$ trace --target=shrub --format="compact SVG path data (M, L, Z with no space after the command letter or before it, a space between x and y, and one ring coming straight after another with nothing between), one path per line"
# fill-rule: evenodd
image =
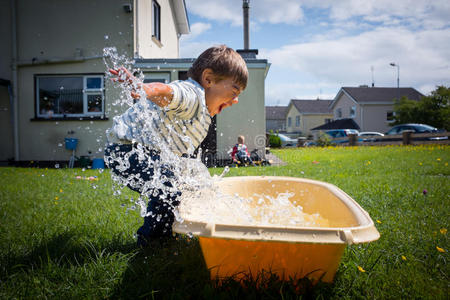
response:
M278 136L274 134L270 134L269 137L269 143L270 147L277 148L281 147L281 140L279 136L278 138Z

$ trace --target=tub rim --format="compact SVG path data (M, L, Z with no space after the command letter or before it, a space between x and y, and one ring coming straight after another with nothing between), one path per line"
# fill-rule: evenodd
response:
M368 213L353 199L347 194L336 186L330 183L316 180L298 177L278 176L235 176L222 178L221 181L230 181L237 180L242 181L267 180L278 180L300 182L321 186L327 189L338 198L350 209L359 224L358 226L344 227L303 227L271 225L269 226L241 225L214 223L209 223L189 220L175 221L173 225L173 231L179 233L207 237L238 240L253 241L271 241L295 243L343 244L356 244L370 242L379 239L380 235Z

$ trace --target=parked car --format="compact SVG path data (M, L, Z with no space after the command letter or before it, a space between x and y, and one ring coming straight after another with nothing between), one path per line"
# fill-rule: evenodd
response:
M297 139L293 139L283 134L278 133L277 136L280 138L281 142L281 147L296 147L297 145Z
M410 123L408 124L403 124L397 125L391 128L391 129L384 134L388 135L392 135L401 134L405 131L410 130L416 133L430 133L439 132L439 129L436 128L429 125L423 124L418 124Z
M377 137L381 137L385 135L384 134L379 132L366 131L368 132L359 132L358 136L361 138L362 142L373 142L377 141Z
M423 124L407 123L409 124L403 124L397 125L393 127L387 132L384 134L389 135L396 135L401 134L405 131L409 130L414 132L415 133L433 133L444 132L444 130L440 129L437 128L429 125ZM446 137L435 137L427 138L430 140L437 140L448 139L448 137L444 136Z
M332 130L328 130L324 132L333 139L338 138L346 137L351 134L355 134L358 135L358 130L352 129L336 129ZM342 139L344 140L332 141L331 140L332 143L337 144L347 143L349 142L348 139Z

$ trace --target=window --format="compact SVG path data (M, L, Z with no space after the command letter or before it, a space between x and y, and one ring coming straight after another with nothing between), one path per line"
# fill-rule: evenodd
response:
M343 109L339 108L336 110L336 114L337 118L342 118L342 110Z
M349 117L352 118L354 118L356 114L356 106L351 106L353 107L350 107L349 113Z
M291 117L288 117L288 127L291 127L292 126L292 122Z
M169 83L170 81L170 73L167 73L159 72L157 73L144 73L144 83L157 82L165 83Z
M36 114L38 118L61 117L101 116L104 112L104 81L102 75L76 75L56 76L40 75L36 77L36 105L37 109Z
M390 122L394 121L395 117L395 112L391 111L387 111L386 115L386 119L389 123Z
M152 29L152 36L158 40L159 41L161 41L161 27L160 29L161 21L161 10L160 5L156 2L158 1L153 0L152 5L153 26Z
M296 125L294 126L299 127L300 127L300 116L296 116Z

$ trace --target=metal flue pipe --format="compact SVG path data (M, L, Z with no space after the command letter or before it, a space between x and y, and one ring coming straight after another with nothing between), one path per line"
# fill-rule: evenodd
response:
M249 41L249 4L250 0L243 0L243 20L244 40L244 49L247 50L250 48Z

